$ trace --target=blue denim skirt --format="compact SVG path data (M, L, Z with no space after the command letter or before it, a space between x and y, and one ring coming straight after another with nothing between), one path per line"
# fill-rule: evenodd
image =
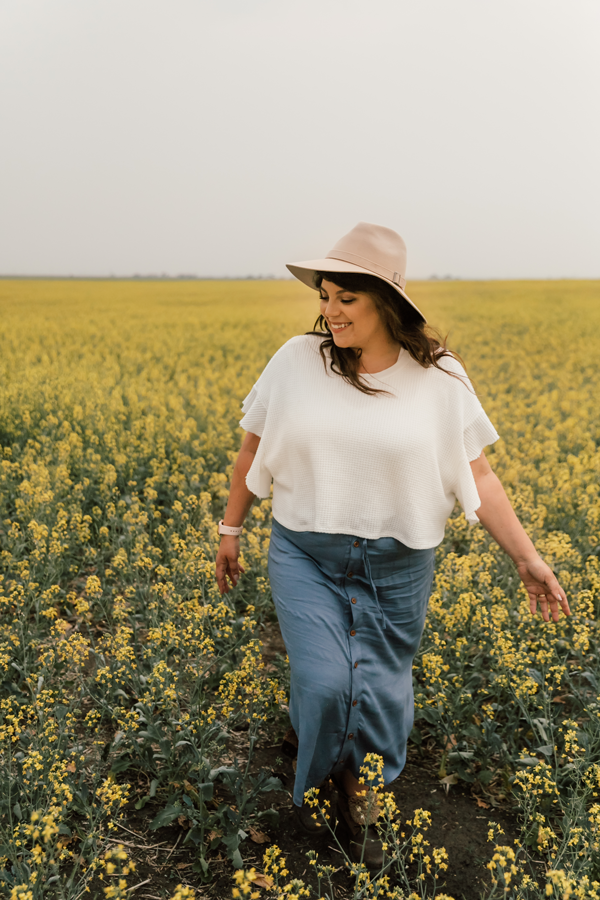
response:
M305 790L318 784L331 773L349 768L357 778L366 753L375 752L384 758L384 782L389 783L401 773L406 759L406 745L414 720L412 664L421 639L433 575L435 549L412 550L390 536L371 541L354 535L291 531L274 520L269 551L269 576L276 609L291 668L290 718L299 742L293 803L301 806Z

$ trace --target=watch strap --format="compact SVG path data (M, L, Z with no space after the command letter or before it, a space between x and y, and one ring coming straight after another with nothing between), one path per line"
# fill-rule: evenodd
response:
M243 531L243 526L236 527L232 526L227 526L223 524L223 520L219 521L218 530L219 534L224 535L235 536L239 536Z

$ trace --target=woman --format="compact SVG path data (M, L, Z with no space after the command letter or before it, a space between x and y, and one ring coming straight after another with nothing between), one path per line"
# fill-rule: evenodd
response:
M305 791L333 777L338 790L338 810L350 829L352 854L358 859L365 843L367 865L379 866L383 855L373 824L378 812L357 781L366 752L382 755L386 784L401 773L413 720L412 664L422 633L432 579L435 547L442 541L446 521L458 499L470 523L480 522L513 560L528 593L532 615L539 602L544 620L569 612L566 597L549 567L542 561L517 518L482 450L498 438L456 357L425 329L425 318L405 292L406 247L401 237L390 229L361 222L322 259L288 265L290 272L321 294L317 331L291 339L275 354L243 404L242 427L247 431L234 471L217 560L217 580L222 593L239 581L239 533L255 496L267 497L273 481L273 528L268 560L271 588L291 667L290 717L299 742L293 801L301 824L314 832L318 826L303 800Z

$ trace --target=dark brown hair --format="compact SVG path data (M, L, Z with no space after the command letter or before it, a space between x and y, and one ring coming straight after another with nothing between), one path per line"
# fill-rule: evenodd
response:
M420 365L425 368L434 367L453 375L438 364L441 359L448 356L462 361L458 355L449 351L446 346L446 341L433 329L426 325L418 312L392 287L376 276L365 274L316 272L314 282L319 291L323 280L329 280L345 291L367 293L372 297L379 314L390 335ZM309 334L325 335L320 346L320 352L326 367L327 363L326 349L330 352L330 369L362 392L368 394L386 393L385 391L368 386L361 379L359 374L360 350L337 347L324 315L317 317L313 331Z

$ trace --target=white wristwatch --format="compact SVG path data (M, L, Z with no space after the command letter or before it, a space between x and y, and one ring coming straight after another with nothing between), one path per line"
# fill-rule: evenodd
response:
M219 534L223 535L238 536L243 532L243 526L235 527L231 526L227 526L223 524L223 520L219 521L218 530Z

